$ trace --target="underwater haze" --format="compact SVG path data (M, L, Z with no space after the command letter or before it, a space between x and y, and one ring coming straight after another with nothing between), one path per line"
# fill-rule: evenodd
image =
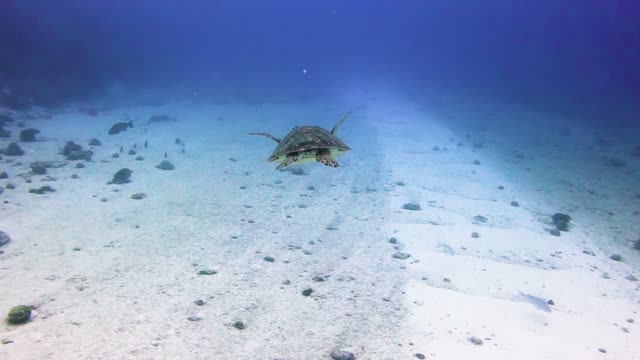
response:
M640 250L640 2L629 0L328 1L294 0L85 1L7 0L0 2L0 317L1 359L561 359L639 359Z

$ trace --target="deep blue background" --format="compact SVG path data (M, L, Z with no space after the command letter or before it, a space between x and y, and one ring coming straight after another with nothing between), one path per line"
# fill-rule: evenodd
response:
M290 92L315 90L319 93L328 93L347 84L375 84L401 93L440 88L527 104L550 111L574 112L593 117L633 118L638 115L640 97L640 1L634 0L405 0L318 1L304 0L153 1L5 0L0 3L0 102L15 107L35 104L57 106L71 100L99 95L113 83L129 89L186 88L202 91L224 88L240 92Z

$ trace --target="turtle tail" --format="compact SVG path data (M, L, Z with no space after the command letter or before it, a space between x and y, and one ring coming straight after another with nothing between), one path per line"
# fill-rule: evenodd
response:
M334 136L338 130L347 117L351 114L351 111L348 111L339 121L334 127L331 132Z
M253 135L264 136L270 138L278 143L280 143L281 139L277 138L270 134L261 132L251 132L248 134Z

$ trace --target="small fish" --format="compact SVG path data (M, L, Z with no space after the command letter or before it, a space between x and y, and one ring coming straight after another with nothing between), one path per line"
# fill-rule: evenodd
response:
M519 295L519 299L516 299L516 301L527 302L531 304L538 309L547 312L551 312L551 308L547 302L547 301L542 298L532 295L524 293L519 290L518 289Z
M167 158L168 157L167 152L164 152L164 158Z
M148 147L148 143L146 139L144 143L144 148L146 149Z
M110 135L114 135L126 130L130 127L133 128L132 120L128 122L120 122L113 125L110 129L108 133Z
M120 153L123 153L123 146L122 144L119 150Z

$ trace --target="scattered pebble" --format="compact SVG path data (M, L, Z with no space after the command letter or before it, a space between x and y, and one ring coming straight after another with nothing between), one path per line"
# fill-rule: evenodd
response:
M617 254L612 254L610 257L611 260L618 261L618 262L623 261L623 257L621 255Z
M128 151L128 155L136 155L136 151L132 149Z
M265 256L263 259L268 262L273 262L276 260L271 256Z
M478 232L472 232L471 235L472 238L479 238L480 236Z
M425 359L425 355L421 353L416 353L414 356L419 359Z
M143 193L136 193L132 195L131 194L131 199L139 200L143 199L147 197L147 195Z
M216 270L208 269L203 269L205 270L201 270L196 274L201 275L212 275L217 274L217 272Z
M79 162L76 164L76 168L85 168L85 164L81 162Z
M388 242L392 244L397 244L398 242L397 238L393 237L391 237Z
M0 179L7 179L8 177L8 176L7 172L3 171L4 172L0 172Z
M510 205L514 207L519 207L519 203L516 201L511 201Z
M101 143L98 139L94 138L93 138L89 141L88 145L93 146L101 146Z
M313 292L314 290L310 288L309 288L307 289L306 289L302 291L302 295L306 297L310 296Z
M499 186L498 187L499 190L504 190L504 186L501 185Z
M138 156L134 159L137 161L143 161L144 159L144 157L142 156Z
M475 336L472 336L468 338L468 341L474 344L475 345L483 345L483 340Z
M205 301L204 301L200 299L199 299L195 301L194 300L194 304L198 306L202 306L205 305Z
M408 253L402 252L396 252L391 256L394 258L404 260L409 258L412 256Z
M241 321L237 321L233 323L233 327L234 327L239 330L242 330L246 328L246 326L244 322Z
M555 305L555 302L551 299L550 298L547 302L547 304L552 306Z
M473 161L473 164L476 165L480 165L480 161L476 159L476 160Z
M187 320L195 322L203 320L202 319L202 317L196 316L191 316L187 318Z
M417 211L421 210L421 206L419 204L413 203L407 203L403 205L402 208L406 210Z
M607 353L606 349L602 348L599 348L598 351L602 353Z

